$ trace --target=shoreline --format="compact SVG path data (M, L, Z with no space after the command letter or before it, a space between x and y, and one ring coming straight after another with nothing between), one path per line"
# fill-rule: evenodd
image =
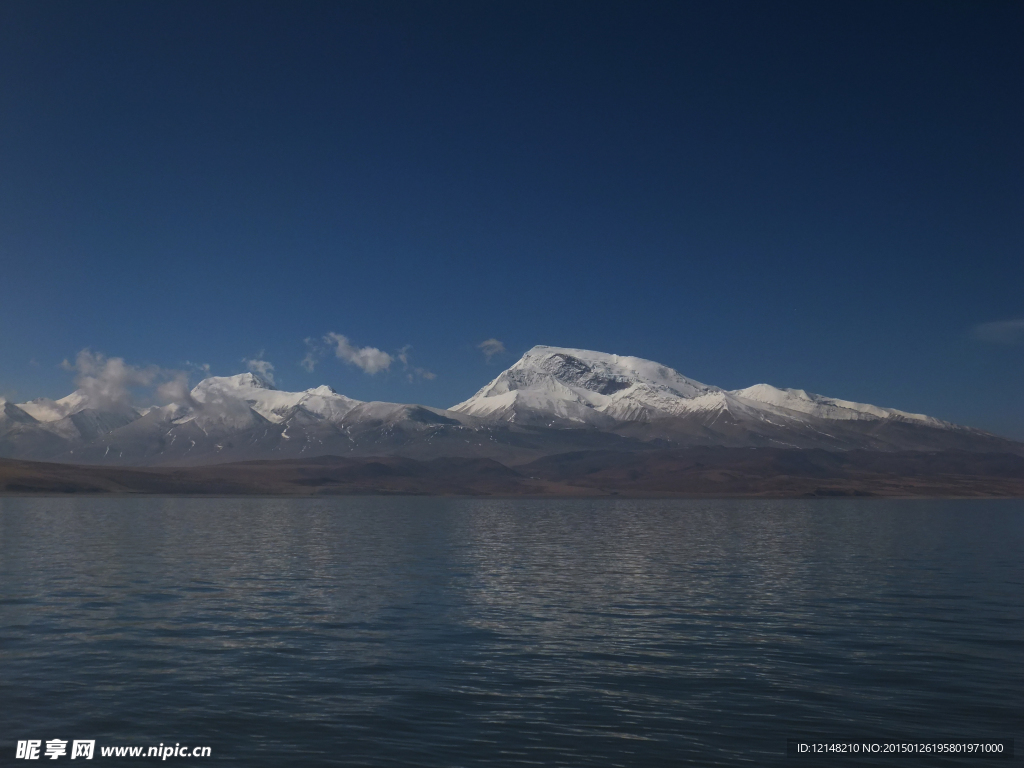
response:
M692 448L637 453L581 452L548 456L525 465L507 466L492 459L443 457L426 460L392 456L362 457L323 456L305 460L266 460L188 467L131 467L65 464L0 459L0 496L153 496L326 498L348 496L400 496L470 498L562 498L659 499L919 498L938 499L1024 498L1024 458L1015 454L826 452L809 450Z

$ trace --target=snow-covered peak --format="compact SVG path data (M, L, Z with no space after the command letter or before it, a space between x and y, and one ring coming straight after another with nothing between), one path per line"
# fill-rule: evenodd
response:
M637 384L678 397L693 398L718 389L688 378L662 364L637 357L616 355L587 350L536 345L505 373L517 372L510 377L519 381L528 381L533 377L550 376L571 387L578 387L603 395L611 395Z
M18 404L18 407L40 422L54 422L80 411L88 407L88 398L81 390L77 390L56 401L46 398L38 398L25 403Z
M327 385L322 385L318 387L309 389L304 392L310 395L314 395L325 396L336 395L337 393L333 388Z
M348 413L362 402L337 393L329 386L324 385L295 394L299 395L296 405L329 421L339 421Z
M215 391L225 394L232 394L246 392L253 390L267 390L276 391L270 384L256 374L250 373L242 373L237 375L222 377L215 376L204 379L192 389L192 396L202 400L202 395Z
M8 401L4 398L0 397L0 425L4 422L37 423L37 420L22 409L18 407L15 403Z
M286 420L295 408L300 408L330 421L338 421L360 402L336 393L331 387L324 385L301 392L288 392L275 389L257 375L249 373L226 377L210 377L197 384L192 391L192 396L198 403L211 404L216 401L231 400L243 401L255 411L271 422L280 423Z
M782 389L766 384L759 384L729 393L745 400L777 407L822 418L836 420L871 420L890 419L914 422L937 428L952 428L952 424L921 414L917 414L813 394L800 389Z
M815 419L834 421L901 421L945 430L955 426L932 417L822 396L797 389L780 389L764 383L731 392L693 380L664 365L645 359L577 349L537 346L466 401L455 406L451 410L487 420L549 425L606 427L613 424L728 412L732 417L773 425L806 423Z
M661 364L640 358L569 348L537 346L468 400L453 407L454 411L481 417L522 422L526 417L531 422L562 421L599 425L610 420L642 420L675 413L687 407L684 403L721 390L688 378Z

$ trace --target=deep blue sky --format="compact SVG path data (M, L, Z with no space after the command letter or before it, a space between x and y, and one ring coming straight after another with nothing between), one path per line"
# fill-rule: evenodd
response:
M1024 235L1024 6L1019 2L598 3L594 2L399 3L49 2L7 0L0 7L0 393L20 400L68 393L72 376L57 365L83 348L171 369L204 362L217 374L237 373L262 350L284 389L328 383L351 397L449 405L467 397L534 343L573 346L652 358L698 380L730 388L765 382L930 414L1024 439L1024 322ZM307 373L304 341L332 332L392 354L409 344L409 364L437 374L409 384L400 361L373 376L332 357ZM497 337L509 351L487 363L476 345Z

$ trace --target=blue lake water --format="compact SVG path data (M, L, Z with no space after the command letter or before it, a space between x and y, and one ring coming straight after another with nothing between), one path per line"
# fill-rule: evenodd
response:
M210 745L210 759L168 759L167 764L438 766L968 765L971 761L944 758L799 760L785 757L786 738L828 735L906 741L976 737L1015 738L1020 755L1024 703L1024 501L744 501L184 498L8 498L0 498L0 764L12 763L18 739L95 739L98 745ZM129 759L101 758L98 764L141 764Z

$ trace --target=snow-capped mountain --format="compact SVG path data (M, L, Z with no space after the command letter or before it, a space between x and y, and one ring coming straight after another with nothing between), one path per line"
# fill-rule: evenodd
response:
M22 458L45 458L53 455L61 450L67 441L60 436L48 430L41 428L40 422L14 403L0 399L0 456L14 456Z
M487 418L521 422L525 419L535 423L555 423L607 424L606 415L617 421L643 421L725 410L743 411L744 407L771 413L799 413L823 419L846 420L898 419L940 428L955 428L950 424L927 416L829 398L795 389L780 389L762 383L741 390L727 391L692 380L663 365L643 359L577 349L537 346L468 400L452 407L453 411Z
M790 411L806 414L820 418L843 421L848 420L887 420L905 421L942 429L957 429L957 426L926 415L910 413L898 410L826 397L821 395L811 394L799 389L780 389L767 384L758 384L747 388L733 391L729 393L737 397Z
M45 398L40 398L18 405L22 410L40 422L56 422L72 414L89 407L85 396L81 391L75 391L69 395L56 401Z
M671 368L643 359L578 349L537 346L468 400L453 407L452 411L487 420L524 425L595 428L643 439L666 439L679 444L766 445L802 448L938 449L969 444L978 449L1003 441L979 430L962 427L924 415L825 397L794 389L781 389L765 384L728 391L687 378Z
M601 449L635 451L696 445L881 450L949 450L1024 453L1024 444L921 415L760 384L732 391L701 383L653 361L584 350L541 346L532 349L472 397L448 410L408 404L356 401L323 386L299 392L279 391L253 373L207 378L166 405L135 409L126 404L95 403L81 390L59 400L39 399L20 404L0 401L0 456L68 462L142 465L211 463L261 458L291 458L329 455L397 455L411 458L484 457L514 464L557 453Z
M279 391L252 373L206 379L168 405L137 409L98 410L91 407L88 397L79 392L59 401L35 401L36 411L49 421L41 421L13 403L4 404L9 414L0 415L0 456L82 463L145 465L211 463L261 458L293 458L326 455L407 455L413 457L499 455L529 458L543 453L534 445L510 445L505 450L488 425L468 425L470 418L427 406L353 400L322 386L300 392ZM578 446L572 437L556 442L568 450Z
M300 392L286 392L275 389L257 375L249 373L226 377L211 377L204 380L191 390L191 396L197 402L210 405L226 401L244 401L257 413L272 423L283 423L302 411L331 421L338 421L361 402L339 394L326 385Z
M691 403L722 391L686 377L671 369L648 360L573 349L537 346L468 400L452 407L453 411L487 419L550 426L596 425L609 426L618 421L646 420L661 415L672 415L689 408Z
M42 398L19 404L6 403L4 407L7 420L0 420L0 451L4 451L4 443L20 442L34 447L29 453L32 458L41 451L45 454L51 449L46 446L56 446L64 443L92 441L99 436L129 424L142 414L139 410L126 405L96 408L80 390L56 401ZM6 449L8 455L16 455L25 451ZM11 429L14 423L18 424L18 429Z

